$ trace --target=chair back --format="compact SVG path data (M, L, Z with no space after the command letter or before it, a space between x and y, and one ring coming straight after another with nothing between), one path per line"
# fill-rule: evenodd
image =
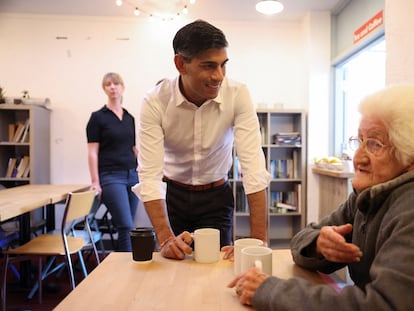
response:
M62 228L65 228L66 224L78 219L87 217L89 214L98 194L96 191L93 190L89 191L80 192L72 193L74 192L69 192L67 197L65 211L62 220Z

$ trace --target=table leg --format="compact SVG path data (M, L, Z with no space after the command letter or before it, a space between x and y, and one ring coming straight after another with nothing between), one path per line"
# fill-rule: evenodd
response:
M19 220L19 239L20 245L21 245L29 241L31 237L30 226L30 212L20 215ZM30 278L31 262L29 261L23 261L20 265L20 283L22 287L30 287Z
M53 204L50 204L46 205L46 226L47 232L51 231L55 229L55 205Z

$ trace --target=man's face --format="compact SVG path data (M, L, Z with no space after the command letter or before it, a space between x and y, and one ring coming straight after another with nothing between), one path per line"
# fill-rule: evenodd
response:
M186 98L191 102L199 106L207 100L216 98L219 91L226 72L226 64L228 60L227 56L227 52L225 48L221 49L211 49L194 58L189 62L185 61L182 55L176 55L175 60L176 66L180 73L182 82L182 86L181 90Z

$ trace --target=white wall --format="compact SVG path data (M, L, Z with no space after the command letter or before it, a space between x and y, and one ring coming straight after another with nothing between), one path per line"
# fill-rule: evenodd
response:
M385 17L385 22L386 32L385 32L387 51L386 66L386 84L413 82L414 84L414 56L413 52L414 48L414 43L412 30L414 27L414 21L411 14L414 12L414 1L398 0L386 0Z
M308 158L307 189L307 222L316 222L319 218L319 183L318 176L311 171L311 165L314 158L323 155L328 155L329 139L330 134L329 129L330 103L329 105L330 93L330 61L331 57L330 50L330 40L331 34L330 27L325 27L330 24L330 14L326 12L314 12L308 14L304 21L304 29L306 40L306 47L308 86Z
M138 118L139 106L144 93L161 78L177 75L173 63L172 39L177 29L190 21L184 20L180 23L155 21L151 22L126 18L102 18L74 16L26 15L0 14L0 41L2 45L0 52L0 84L5 90L7 96L19 97L24 89L29 91L31 97L49 97L52 103L51 138L51 183L89 183L85 129L90 113L104 105L106 99L100 85L102 76L109 71L119 72L123 76L126 86L124 106ZM248 85L255 103L283 103L285 108L301 108L308 110L309 100L316 109L328 110L329 85L325 82L329 79L329 60L325 59L329 49L329 13L317 13L323 15L311 15L305 22L272 22L210 21L225 32L230 45L228 51L229 59L227 75ZM319 124L323 128L325 117L310 120L309 128ZM312 148L319 148L315 143L328 144L320 139L312 138ZM309 209L317 208L317 204L311 202ZM56 39L63 36L68 39Z
M50 97L52 104L51 145L51 183L89 182L86 151L85 126L91 112L105 104L105 97L100 85L103 74L108 71L117 71L123 76L126 86L124 106L138 118L139 105L144 93L163 77L175 76L176 72L173 64L172 39L177 29L183 25L169 23L138 21L126 19L58 16L13 15L0 15L0 42L5 43L0 50L0 83L6 91L6 95L20 97L22 89L27 89L32 97ZM217 21L213 23L226 33L230 46L228 50L230 61L228 67L228 76L246 83L249 87L255 101L283 102L288 107L307 107L305 92L307 78L304 74L303 32L300 24L250 23ZM117 38L129 38L129 40L117 40ZM58 40L57 36L68 38Z
M337 58L355 48L353 41L354 31L356 30L377 13L384 9L385 0L351 0L347 6L336 16L333 17L332 50L333 58ZM367 40L362 40L358 43L361 44Z

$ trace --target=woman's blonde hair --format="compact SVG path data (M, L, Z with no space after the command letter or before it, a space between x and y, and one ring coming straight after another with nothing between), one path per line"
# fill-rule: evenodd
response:
M120 85L124 86L124 83L122 78L118 73L110 72L105 74L102 80L102 88L104 88L105 84L109 81L111 81L116 84L122 84Z
M359 105L359 111L362 117L375 117L382 121L387 130L390 143L393 147L394 156L402 165L407 166L414 162L414 85L408 84L400 84L398 85L391 85L364 98Z

